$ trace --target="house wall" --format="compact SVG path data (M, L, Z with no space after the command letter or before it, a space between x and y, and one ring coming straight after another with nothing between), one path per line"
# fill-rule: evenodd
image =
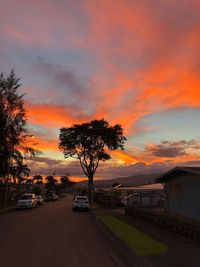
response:
M183 215L197 219L200 219L200 177L199 177L195 175L190 175L182 174L173 179L172 178L170 182L166 182L165 186L166 198L166 208L170 211L182 214Z

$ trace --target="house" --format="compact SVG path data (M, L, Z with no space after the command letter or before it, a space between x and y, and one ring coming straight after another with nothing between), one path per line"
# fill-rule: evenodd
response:
M157 206L160 201L162 200L163 192L163 186L164 185L156 183L158 184L151 184L139 186L128 187L124 187L120 184L118 184L109 188L100 188L96 190L96 198L97 196L99 202L101 203L106 202L106 203L110 202L113 205L120 205L131 206L136 204L136 203L140 206L150 207L155 206Z
M149 207L158 206L162 199L162 203L163 201L163 195L164 191L163 186L164 185L156 183L158 184L150 184L138 186L130 187L120 187L115 190L121 195L122 199L122 203L126 206L131 206L136 204L137 205L143 207Z
M168 211L179 214L196 219L200 219L200 167L175 167L169 171L159 176L156 180L157 183L164 183L165 201L165 209Z

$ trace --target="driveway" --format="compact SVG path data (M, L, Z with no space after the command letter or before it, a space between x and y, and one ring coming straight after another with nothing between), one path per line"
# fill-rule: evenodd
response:
M67 197L55 202L46 203L41 207L31 210L14 211L1 216L0 219L0 227L1 231L0 240L0 266L5 267L62 267L99 267L113 267L115 265L97 229L90 212L73 212L71 208L73 198Z

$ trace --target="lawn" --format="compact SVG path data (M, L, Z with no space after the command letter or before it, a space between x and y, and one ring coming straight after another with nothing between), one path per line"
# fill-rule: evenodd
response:
M98 219L102 222L115 234L128 245L128 246L136 255L141 256L148 256L153 255L162 254L166 253L168 249L167 245L166 245L139 231L135 228L129 225L121 220L114 217L115 216L108 215L104 215L106 216L99 216Z

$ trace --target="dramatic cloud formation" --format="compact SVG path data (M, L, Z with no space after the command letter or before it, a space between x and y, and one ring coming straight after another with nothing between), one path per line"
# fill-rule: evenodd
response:
M200 148L200 143L194 140L190 140L188 141L184 140L176 141L169 141L165 140L167 141L162 141L161 144L155 145L148 145L146 149L147 151L148 152L153 153L151 154L157 157L172 158L173 158L181 156L189 155L189 151L188 153L187 150L199 150Z
M84 78L79 77L78 74L70 69L69 70L59 65L55 65L39 57L34 64L33 71L39 75L39 76L43 76L43 86L45 89L45 84L51 84L52 91L49 91L50 88L48 86L48 93L52 93L50 101L58 102L64 103L69 105L76 104L78 109L78 107L83 99L84 101L84 97L90 95L92 92L90 81L84 80ZM76 101L79 100L79 103ZM59 94L58 91L56 91L59 90ZM75 105L74 108L75 110Z
M91 117L86 114L82 113L80 109L76 109L76 107L71 107L69 106L67 107L59 105L47 104L32 104L27 102L26 105L29 112L29 118L31 123L39 124L43 126L46 126L51 128L56 127L68 126L74 123L83 122L89 120L90 120Z
M200 113L200 61L199 57L200 43L200 5L199 1L184 0L180 2L172 0L165 1L161 0L111 0L107 1L103 0L67 1L46 0L42 1L8 0L0 2L0 70L7 73L12 67L22 79L23 86L21 90L26 94L25 98L31 130L35 134L39 149L44 151L44 159L60 160L62 156L59 152L57 144L59 132L59 128L77 123L104 118L112 124L121 123L128 138L125 151L115 151L112 155L112 160L109 165L103 164L96 175L101 176L128 175L135 171L150 172L155 168L166 169L175 164L187 164L198 163L199 153L200 126L198 122ZM80 175L80 169L70 161L67 161L74 174ZM62 171L62 162L55 162L55 167ZM39 161L33 168L40 170ZM43 168L48 168L44 163Z
M98 179L110 179L142 174L153 174L152 179L156 178L156 176L173 168L176 166L199 166L200 160L193 160L182 162L178 161L166 160L162 162L157 162L149 164L145 164L144 162L139 162L132 164L126 164L126 165L118 163L112 164L114 163L102 163L97 171L95 177ZM31 175L37 174L41 174L45 176L54 173L58 176L63 175L66 173L71 173L72 179L81 180L87 178L84 176L79 164L78 161L74 161L68 162L65 160L53 160L50 158L40 158L43 160L35 159L28 162L31 169Z
M29 159L28 162L31 169L31 175L38 174L47 175L51 175L54 173L57 175L63 175L67 173L70 173L71 176L83 179L84 177L80 166L78 162L76 161L67 162L66 160L58 160L46 157L39 157L33 159L35 160Z

